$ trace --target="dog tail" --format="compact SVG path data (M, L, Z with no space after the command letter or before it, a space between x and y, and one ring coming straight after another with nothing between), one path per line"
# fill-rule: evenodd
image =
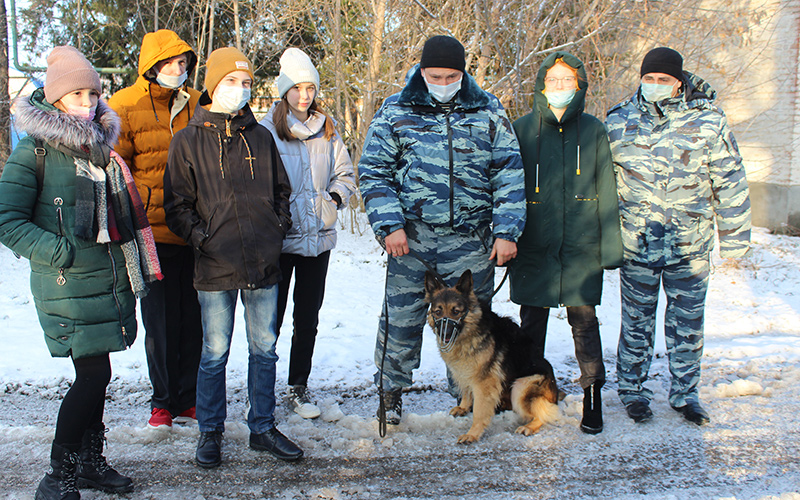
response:
M512 409L530 423L537 421L539 425L555 421L558 415L558 390L554 377L538 374L517 379L512 386L511 395Z

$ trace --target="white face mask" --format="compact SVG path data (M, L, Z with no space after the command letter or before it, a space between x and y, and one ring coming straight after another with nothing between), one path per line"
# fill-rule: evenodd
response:
M424 79L429 92L434 99L441 103L446 103L450 101L461 88L462 79L460 77L459 80L447 85L439 85L430 83L425 79Z
M574 97L576 93L576 89L569 89L571 90L557 91L545 91L544 93L548 100L549 105L554 108L559 109L564 109L570 104Z
M214 92L212 100L214 108L230 114L234 114L244 107L250 99L251 93L250 89L239 86L234 86L218 85Z
M80 117L88 121L90 121L94 119L96 112L96 106L90 107L67 105L67 113L71 115Z
M649 102L654 103L666 99L671 98L674 90L674 85L666 85L654 83L641 83L641 92L643 97Z
M187 73L183 72L180 76L167 75L162 73L157 73L156 80L159 85L165 88L174 89L180 88L183 85L187 78Z

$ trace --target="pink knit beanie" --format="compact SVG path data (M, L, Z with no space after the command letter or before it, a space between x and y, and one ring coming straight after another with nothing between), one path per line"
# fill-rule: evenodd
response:
M76 90L88 88L101 93L102 89L98 73L84 55L75 48L70 46L58 46L53 49L47 58L47 70L44 88L46 100L52 104L58 101L65 95Z

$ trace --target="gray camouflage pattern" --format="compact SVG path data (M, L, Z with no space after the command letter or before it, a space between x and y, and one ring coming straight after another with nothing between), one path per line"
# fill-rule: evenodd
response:
M620 271L622 323L617 355L618 395L625 406L636 401L649 401L654 393L642 384L647 380L653 355L656 332L656 314L660 283L663 283L667 301L664 323L666 345L671 381L669 393L669 404L674 407L684 406L688 400L699 401L697 387L699 383L704 342L703 326L704 320L704 304L708 285L709 271L709 260L708 256L689 259L664 267L651 267L645 264L627 261Z
M447 113L433 103L422 76L417 69L403 91L388 98L372 121L359 164L360 188L372 228L377 236L384 236L404 226L407 220L419 220L434 227L446 227L466 234L486 225L492 225L495 237L516 242L523 230L526 216L524 173L517 140L506 114L498 100L478 87L474 80L465 72L452 112Z
M652 104L641 98L639 90L631 98L610 109L606 122L616 172L620 206L621 226L625 258L658 266L671 265L691 256L707 256L714 244L714 221L718 228L721 257L743 257L749 252L750 232L750 205L748 185L736 142L723 111L712 103L717 95L706 82L685 71L687 91L675 97Z

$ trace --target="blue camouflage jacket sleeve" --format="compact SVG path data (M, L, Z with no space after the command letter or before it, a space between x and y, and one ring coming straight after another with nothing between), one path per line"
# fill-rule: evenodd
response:
M494 236L508 241L515 242L519 239L525 226L526 214L526 204L524 170L517 139L504 109L497 103L494 111L496 128L495 135L493 139L491 161L488 172L493 194L493 208L492 215Z
M370 223L376 236L384 237L405 226L405 220L401 205L398 199L398 183L395 175L400 152L399 142L393 132L391 122L387 116L391 114L385 103L371 122L358 166L359 178L359 186Z
M751 226L749 190L744 168L737 144L724 113L720 110L722 114L720 129L720 133L711 149L709 167L713 196L712 204L714 208L719 236L720 254L723 258L736 258L745 256L749 253Z

